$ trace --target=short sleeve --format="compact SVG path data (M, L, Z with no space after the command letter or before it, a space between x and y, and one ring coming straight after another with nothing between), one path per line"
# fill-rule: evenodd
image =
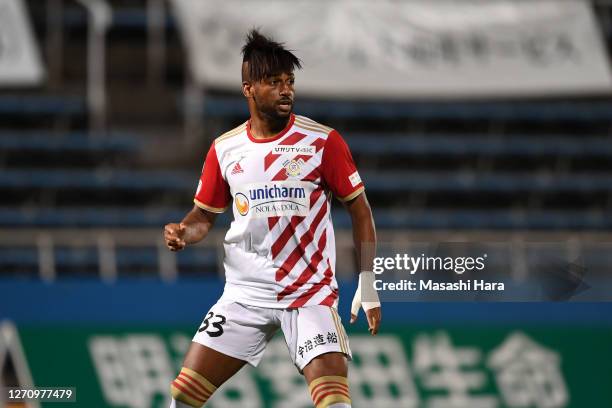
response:
M197 206L205 210L216 213L222 213L227 209L231 201L229 186L222 175L216 152L214 142L207 154L201 176L199 181L197 190L195 195L194 202Z
M324 147L321 167L322 177L324 182L335 196L341 201L348 201L353 199L364 191L364 186L356 167L348 146L341 136L337 131L332 130L329 134Z

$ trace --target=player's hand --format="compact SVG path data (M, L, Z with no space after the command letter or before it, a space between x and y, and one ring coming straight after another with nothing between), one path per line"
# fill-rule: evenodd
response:
M381 320L381 307L376 307L365 312L369 328L369 331L374 337L378 332Z
M184 237L186 230L186 225L182 223L179 224L175 223L170 223L165 226L164 231L164 236L165 242L168 248L172 251L179 251L185 248L186 244Z
M381 320L381 307L376 307L365 311L366 316L368 324L368 329L371 335L375 336L378 332ZM356 321L358 316L355 314L351 313L351 317L350 322L352 324Z
M362 271L359 275L359 281L358 286L351 304L351 316L350 323L352 324L357 320L359 309L363 309L366 315L370 334L373 335L377 335L381 319L381 304L377 293L374 287L374 273L370 271ZM362 302L362 294L364 300Z

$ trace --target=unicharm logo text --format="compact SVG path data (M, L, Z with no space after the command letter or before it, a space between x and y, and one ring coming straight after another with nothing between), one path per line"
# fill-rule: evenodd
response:
M269 187L265 184L263 188L249 189L249 196L251 200L264 199L292 198L296 198L298 199L305 198L305 189L302 187L280 187L277 185L273 185Z
M246 186L235 193L235 200L236 209L241 216L260 217L285 216L306 216L309 209L309 195L313 188L311 184L304 182L284 181L282 182L254 183Z

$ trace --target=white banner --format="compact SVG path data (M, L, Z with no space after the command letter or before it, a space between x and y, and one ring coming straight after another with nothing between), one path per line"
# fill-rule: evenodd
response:
M589 4L579 0L437 0L376 1L368 0L172 0L185 39L192 71L198 83L205 87L240 90L241 49L247 31L255 26L295 51L305 67L297 76L296 85L299 94L344 97L448 97L534 95L610 92L612 83L607 57L594 15Z
M22 0L0 0L0 87L13 86L34 85L40 83L44 77L44 71L40 59L37 45L32 30L25 6Z

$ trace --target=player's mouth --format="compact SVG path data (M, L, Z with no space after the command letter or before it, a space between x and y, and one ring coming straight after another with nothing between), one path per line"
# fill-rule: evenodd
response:
M281 110L285 110L287 111L291 110L293 102L290 100L282 100L278 102L278 105Z

